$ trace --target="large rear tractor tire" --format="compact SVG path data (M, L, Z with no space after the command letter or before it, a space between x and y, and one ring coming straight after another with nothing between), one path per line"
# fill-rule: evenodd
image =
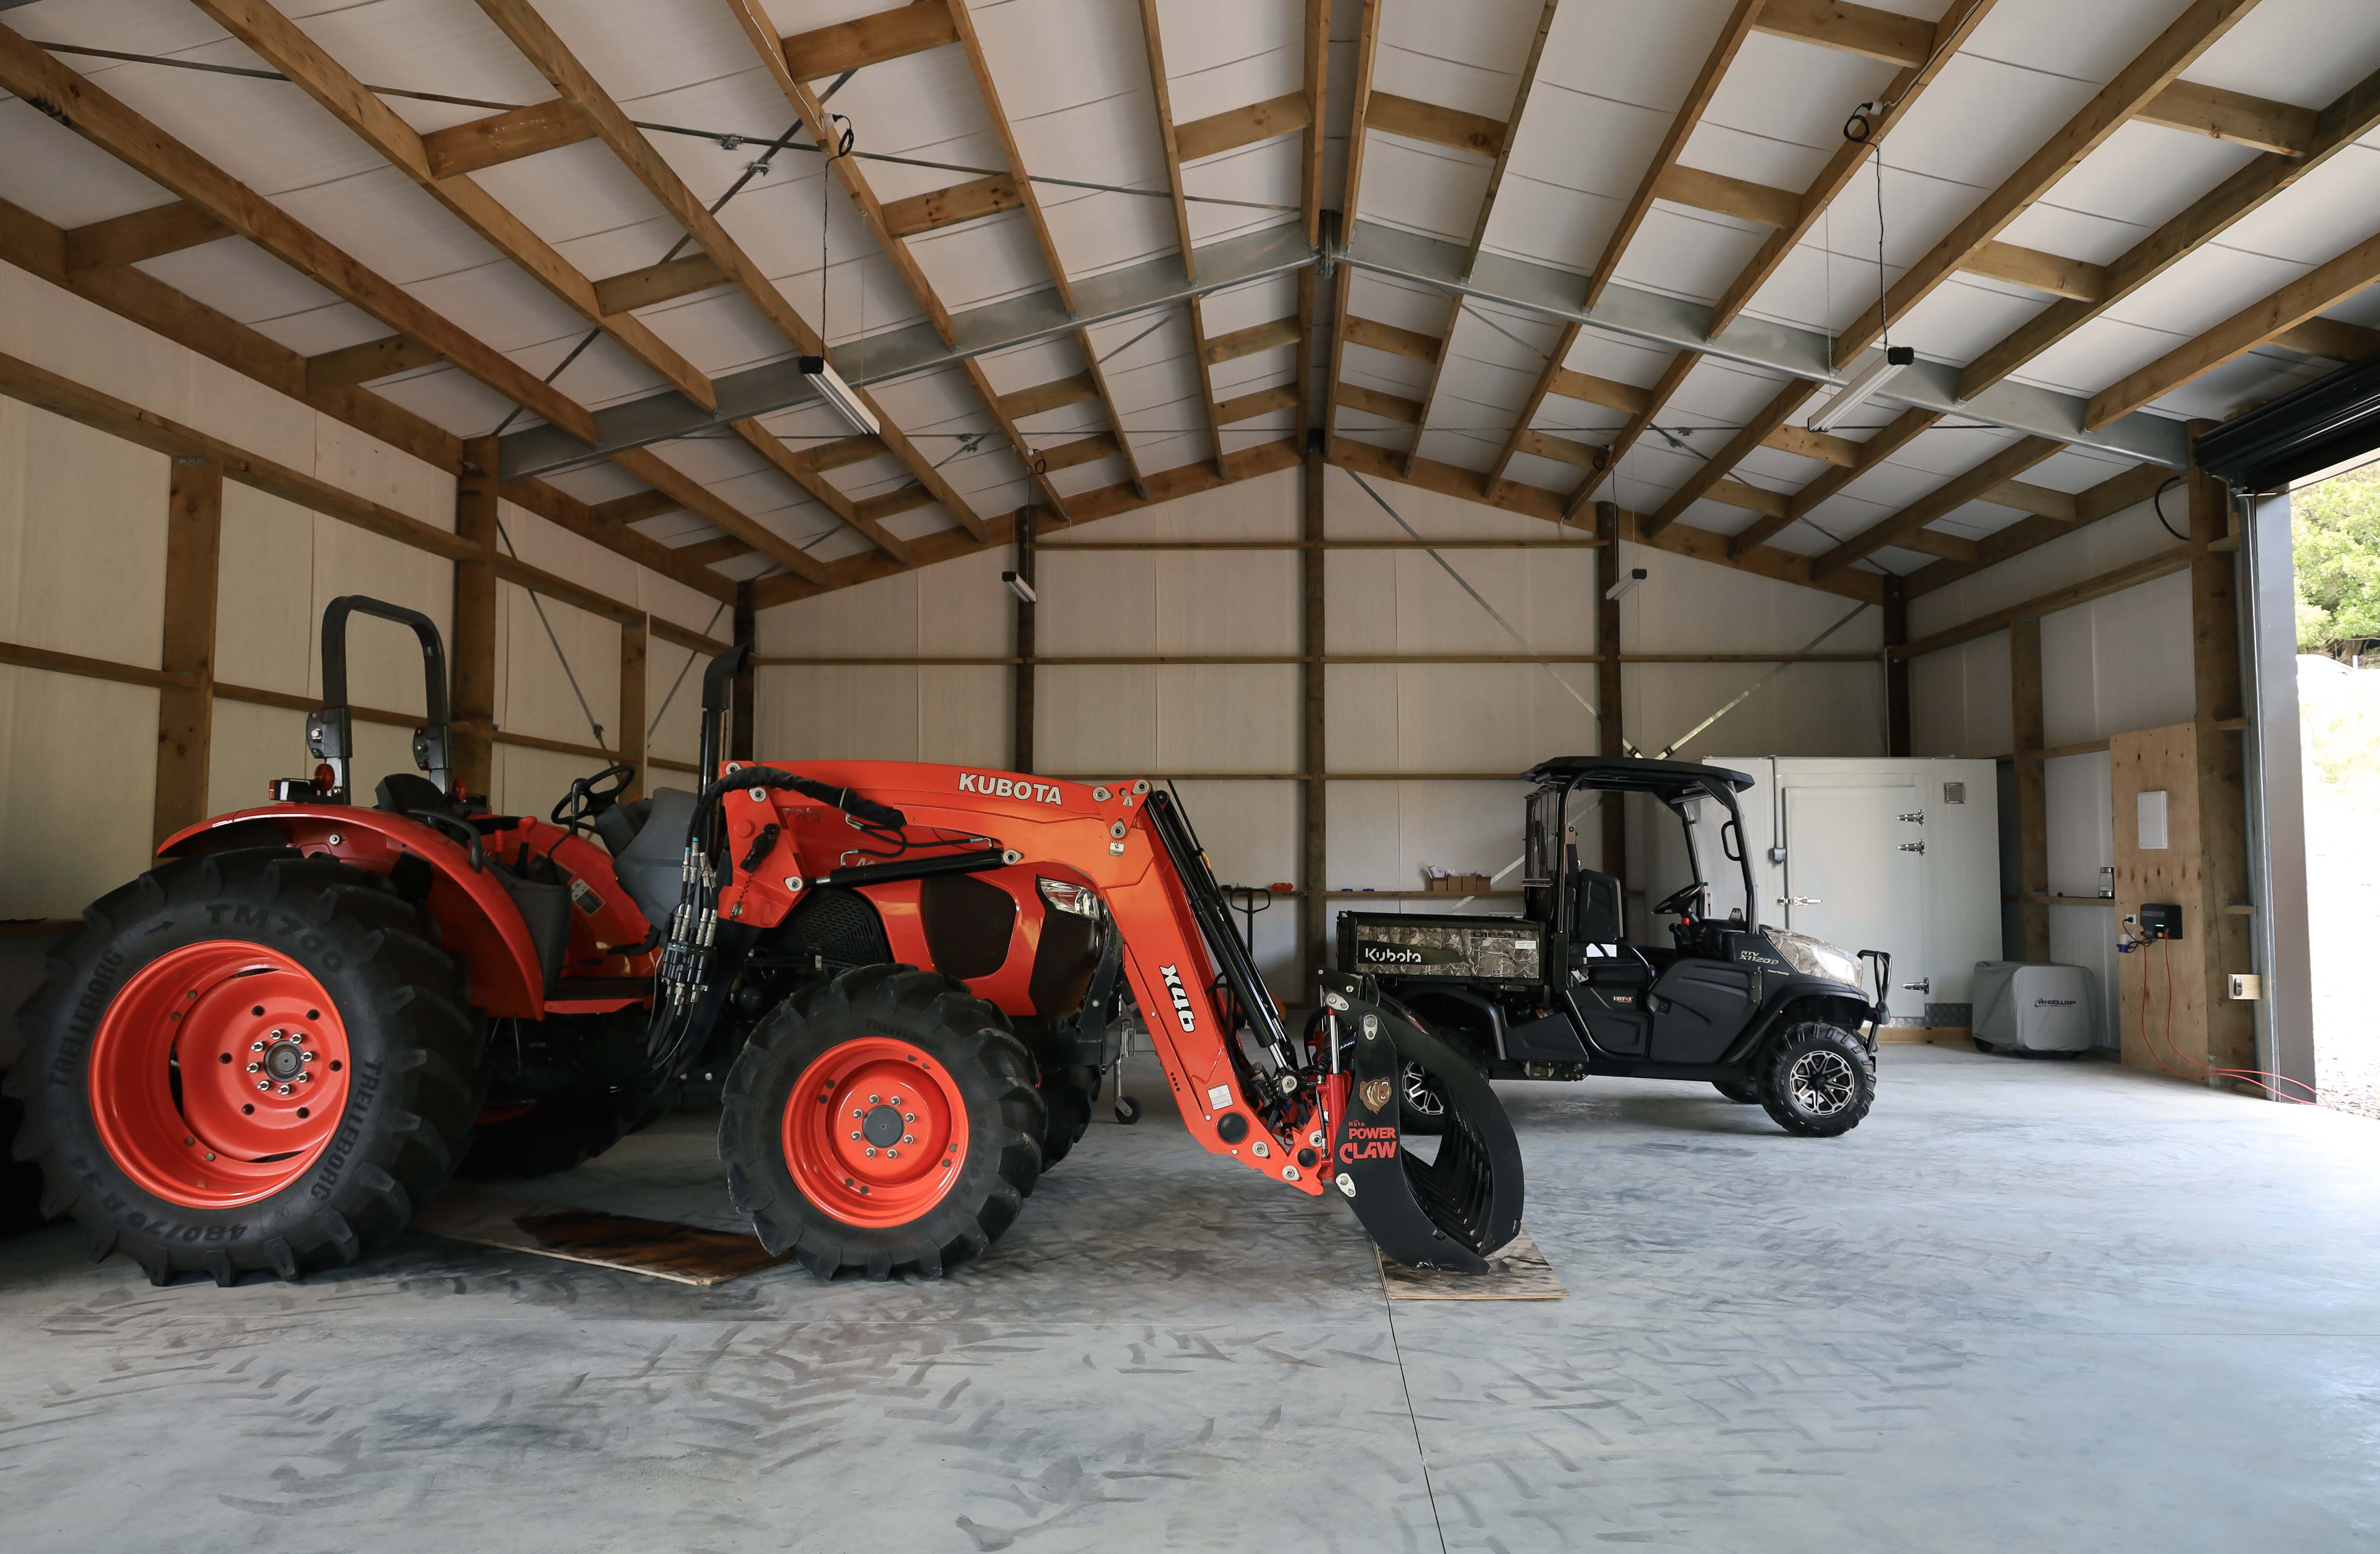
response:
M477 1024L468 1016L465 970L436 946L434 924L370 873L284 849L250 849L165 862L85 910L84 925L51 953L48 979L18 1016L26 1048L6 1088L27 1107L17 1151L42 1163L46 1213L70 1213L84 1225L94 1259L122 1251L161 1285L199 1271L227 1286L251 1271L294 1279L310 1271L350 1264L395 1238L445 1181L479 1102Z
M932 1278L984 1252L1012 1223L1042 1171L1045 1111L1033 1061L997 1009L953 979L901 966L857 969L786 1000L758 1027L730 1072L723 1092L720 1140L733 1202L772 1254L792 1253L820 1279L854 1269L878 1280L904 1271Z

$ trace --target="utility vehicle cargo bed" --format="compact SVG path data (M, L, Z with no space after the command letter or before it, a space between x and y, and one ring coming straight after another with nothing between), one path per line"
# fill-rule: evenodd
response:
M1538 982L1542 975L1543 928L1536 922L1519 917L1342 911L1338 917L1340 966L1351 971L1391 974L1401 977L1440 977L1475 981Z

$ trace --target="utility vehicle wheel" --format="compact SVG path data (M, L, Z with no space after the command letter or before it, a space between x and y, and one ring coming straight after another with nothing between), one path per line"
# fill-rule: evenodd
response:
M1873 1063L1864 1046L1851 1033L1824 1022L1809 1021L1791 1026L1761 1057L1758 1073L1761 1103L1774 1121L1789 1132L1806 1137L1835 1137L1857 1126L1872 1106L1875 1079Z
M284 849L251 849L166 862L85 910L83 926L51 953L48 980L18 1016L27 1045L7 1089L28 1107L18 1150L43 1166L46 1212L71 1212L83 1223L95 1259L122 1250L160 1284L201 1271L225 1286L255 1271L292 1280L307 1271L351 1263L397 1235L452 1173L455 1149L479 1106L477 1025L465 1013L465 971L434 945L434 925L370 873Z
M1060 1162L1087 1132L1101 1078L1096 1066L1076 1066L1053 1070L1044 1075L1038 1088L1044 1105L1046 1121L1042 1140L1042 1166L1045 1171Z
M1756 1083L1735 1081L1714 1081L1714 1089L1730 1102L1741 1104L1758 1104L1762 1099L1760 1090Z
M931 1277L982 1253L1013 1222L1040 1175L1046 1114L1032 1060L1000 1012L954 979L900 966L857 969L786 1000L758 1027L726 1078L719 1138L734 1202L771 1253L792 1252L820 1279L852 1268L878 1279L906 1271Z
M1438 1136L1443 1133L1445 1124L1446 1098L1441 1088L1427 1068L1418 1062L1407 1061L1402 1069L1400 1132L1426 1136Z

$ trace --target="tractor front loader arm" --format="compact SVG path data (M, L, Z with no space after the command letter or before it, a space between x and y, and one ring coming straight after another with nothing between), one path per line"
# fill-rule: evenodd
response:
M1335 1185L1390 1256L1415 1265L1476 1269L1519 1228L1520 1167L1509 1121L1483 1078L1471 1095L1472 1134L1449 1133L1437 1165L1402 1157L1396 1135L1402 1046L1432 1062L1468 1066L1411 1021L1354 994L1369 985L1325 975L1330 1034L1318 1046L1290 1038L1280 1009L1230 923L1227 906L1178 806L1145 780L1088 784L912 763L808 762L771 766L810 779L801 789L759 786L729 789L722 801L722 855L736 865L719 894L718 921L768 926L783 921L808 891L892 870L1021 864L1098 892L1123 943L1123 966L1186 1128L1210 1151L1314 1196ZM896 812L904 825L891 829L816 793L855 794ZM1256 1055L1240 1042L1244 1021Z

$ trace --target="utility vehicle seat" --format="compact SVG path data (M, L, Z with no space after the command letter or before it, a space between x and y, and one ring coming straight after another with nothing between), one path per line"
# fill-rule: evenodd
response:
M1621 882L1616 876L1580 867L1572 873L1570 910L1566 915L1571 927L1570 937L1573 944L1615 945L1624 938Z
M614 872L650 926L663 927L679 901L681 861L698 798L691 790L664 788L624 809L646 806L643 821L625 845L615 849Z

